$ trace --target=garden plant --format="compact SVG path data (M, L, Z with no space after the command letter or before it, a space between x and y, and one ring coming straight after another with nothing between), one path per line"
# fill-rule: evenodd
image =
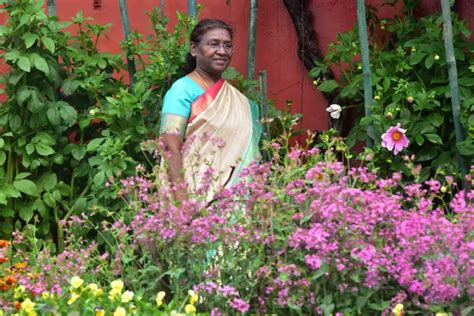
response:
M180 13L174 29L157 9L150 12L151 35L134 32L122 45L122 54L101 53L96 47L109 26L94 25L79 12L70 24L45 15L42 3L34 0L0 1L9 19L0 29L0 49L10 70L3 76L6 96L0 111L0 315L223 315L246 314L269 315L467 315L474 312L474 193L466 189L474 173L462 176L453 162L456 148L466 155L472 155L472 97L471 88L473 51L463 22L455 20L464 124L469 132L466 142L456 147L450 127L451 119L438 15L415 19L409 9L406 16L380 21L372 14L370 26L380 29L372 51L375 68L373 115L360 120L347 141L332 130L320 134L317 142L310 132L302 145L294 141L299 116L271 109L274 116L262 120L270 132L262 143L263 159L245 168L239 183L218 193L211 202L206 201L210 181L203 181L196 193L183 202L175 201L163 157L168 154L155 134L162 97L179 74L187 49L185 43L196 20ZM343 80L319 82L319 89L338 92L341 105L330 107L332 117L361 100L361 75L355 58L358 50L355 31L344 34L312 75L318 79L333 63L343 68ZM366 124L373 124L375 148L365 150L357 161L349 147L364 133ZM225 76L254 99L255 84L231 69ZM125 55L135 58L137 69L132 85L125 78ZM215 151L222 150L223 143L215 139ZM387 41L389 47L382 50L379 41ZM219 177L209 168L207 178Z

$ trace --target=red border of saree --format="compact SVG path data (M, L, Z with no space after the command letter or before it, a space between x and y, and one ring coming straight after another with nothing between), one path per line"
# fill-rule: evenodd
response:
M191 104L191 111L188 123L192 123L195 118L205 111L208 107L214 100L222 87L225 81L224 79L220 79L220 80L210 87Z

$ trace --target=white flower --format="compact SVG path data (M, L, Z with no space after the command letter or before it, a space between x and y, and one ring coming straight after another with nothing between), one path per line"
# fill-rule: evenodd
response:
M341 114L342 108L340 105L336 104L331 104L327 109L326 107L326 111L329 112L331 117L335 119L339 119Z

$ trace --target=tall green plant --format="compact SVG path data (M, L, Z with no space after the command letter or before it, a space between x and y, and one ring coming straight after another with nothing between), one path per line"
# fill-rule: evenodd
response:
M469 39L470 33L465 21L460 20L453 13L453 29L454 49L458 68L461 105L461 122L466 132L466 140L456 146L451 108L448 72L445 58L441 14L433 14L417 19L412 13L418 1L405 1L404 14L396 16L392 19L378 19L375 8L369 8L368 12L372 76L372 86L374 93L371 109L371 115L361 117L351 131L348 140L350 146L366 137L369 124L375 128L367 135L378 145L374 149L373 161L383 170L391 171L402 170L409 172L403 159L404 154L414 154L416 163L423 167L419 176L420 181L444 169L458 170L456 156L459 152L468 157L474 156L474 96L472 88L474 84L474 74L470 68L474 61L474 44ZM319 85L321 91L335 91L337 95L336 100L346 107L362 107L363 100L362 73L362 65L358 59L359 45L356 29L338 35L338 41L330 45L328 54L310 74L316 78L330 67L338 68L342 74L340 81L326 81ZM406 130L410 143L407 150L395 156L380 146L382 133L398 123Z
M8 22L0 28L0 50L10 69L3 77L7 98L0 110L0 235L7 236L14 230L33 222L37 224L39 237L51 237L56 240L60 251L62 247L62 223L72 215L92 209L117 209L121 204L117 196L120 178L133 174L138 163L147 163L147 157L142 153L140 143L155 136L162 96L179 73L187 48L185 42L195 20L181 14L173 31L167 32L167 20L156 10L149 14L155 34L146 39L137 33L123 44L124 53L112 54L98 51L98 43L110 25L94 25L80 12L72 20L77 30L74 36L63 30L72 23L59 22L56 17L48 17L44 14L42 1L21 0L10 5L8 1L1 1L8 16ZM136 75L137 81L132 92L120 76L124 68L123 57L129 53L139 55L141 63Z

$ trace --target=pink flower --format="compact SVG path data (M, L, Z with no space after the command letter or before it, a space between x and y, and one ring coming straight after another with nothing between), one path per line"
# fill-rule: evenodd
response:
M405 134L406 130L401 128L400 123L396 123L398 124L394 127L390 127L382 136L382 146L386 148L390 151L394 151L394 154L398 154L402 150L410 144Z

